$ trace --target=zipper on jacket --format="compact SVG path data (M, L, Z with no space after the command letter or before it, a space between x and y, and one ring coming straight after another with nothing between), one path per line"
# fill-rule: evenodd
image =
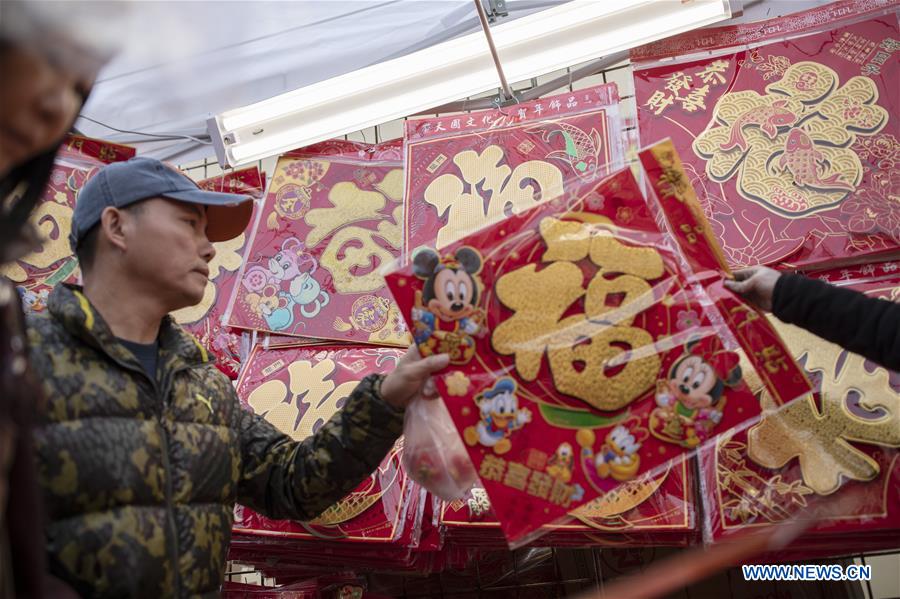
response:
M139 368L109 356L122 367L140 374L151 383L157 400L157 423L160 429L161 449L165 481L164 486L166 519L168 528L168 535L172 539L167 550L171 555L175 597L182 597L182 589L180 567L180 553L178 541L178 532L174 512L171 465L169 459L169 436L164 423L164 415L168 400L168 390L175 375L183 370L190 368L190 366L184 366L175 370L167 375L165 388L161 389L159 384L143 368Z
M171 538L170 547L174 580L175 597L181 597L180 562L180 554L178 540L178 532L174 513L171 465L169 459L169 446L168 433L164 424L162 414L158 419L161 434L161 444L165 485L164 489L166 508L166 518Z
M167 519L171 530L174 559L173 567L176 597L182 597L182 585L180 567L180 551L178 539L178 531L175 519L173 499L172 477L171 466L169 460L169 439L163 416L169 404L169 399L172 383L177 374L193 366L185 365L165 374L162 389L156 381L152 381L160 402L159 423L162 433L161 437L163 446L163 466L165 474L165 490Z

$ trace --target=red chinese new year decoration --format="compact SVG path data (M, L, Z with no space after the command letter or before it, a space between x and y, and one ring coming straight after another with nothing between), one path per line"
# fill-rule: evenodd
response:
M236 390L247 408L261 415L285 433L299 441L311 435L338 410L360 380L369 374L390 372L403 352L389 348L284 348L265 350L257 346L249 356ZM418 488L409 481L400 466L401 443L397 444L375 472L355 490L312 522L273 521L245 507L238 506L234 531L247 535L347 543L393 543L400 547L408 546L416 533L417 506L421 500Z
M689 450L759 414L759 404L743 380L746 375L757 373L781 404L809 391L809 385L765 320L723 288L717 251L671 144L662 144L641 155L659 203L647 202L629 170L617 172L576 197L564 195L470 235L437 251L426 247L412 255L410 264L386 278L423 354L448 352L452 366L436 382L486 489L508 540L517 545L539 535L541 526L561 519L570 511L641 476L652 476ZM689 227L672 231L677 247L659 230L655 216L660 209L669 222Z
M763 22L692 32L637 49L632 53L641 142L646 145L668 137L673 140L730 266L765 264L805 268L880 260L900 254L900 167L900 108L897 85L900 43L896 3L876 0L848 0ZM714 49L713 58L681 57Z
M780 413L765 417L761 423L745 431L723 437L713 446L703 449L700 458L707 518L705 529L707 541L716 542L735 534L796 519L815 518L815 522L791 547L790 552L844 552L851 537L855 551L884 549L895 545L900 525L900 410L896 401L900 393L900 376L803 330L771 320L812 381L816 392L815 400L799 400ZM900 301L900 277L895 264L885 263L818 273L814 276L890 301ZM766 391L760 390L764 404L769 401Z
M209 263L210 279L199 304L174 312L173 317L186 329L197 337L200 341L217 359L216 365L232 379L236 379L240 369L241 345L241 332L230 328L222 321L234 288L238 280L238 273L242 264L242 256L250 230L233 239L214 244L217 253ZM262 198L265 187L265 177L255 166L227 173L197 182L200 188L214 191L247 195L257 201Z
M622 163L618 111L618 92L615 84L607 84L509 107L443 118L406 121L405 154L406 181L405 188L406 205L404 242L406 255L420 246L441 248L480 228L502 220L507 214L519 214L545 199L553 198L582 184L594 181Z
M81 279L78 264L69 244L72 217L78 193L92 174L108 163L130 159L136 154L133 148L85 137L69 135L58 151L53 169L42 199L31 217L43 239L41 250L30 254L12 263L0 267L0 274L9 278L16 286L22 296L25 309L32 311L45 310L50 290L59 283L77 283Z

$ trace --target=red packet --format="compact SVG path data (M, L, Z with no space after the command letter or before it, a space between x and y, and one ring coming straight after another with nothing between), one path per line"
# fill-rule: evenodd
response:
M281 156L253 232L238 284L235 288L226 318L230 326L292 336L330 340L408 346L408 332L384 285L379 266L398 257L401 240L403 179L400 142L375 145L331 140Z
M900 373L891 372L803 330L771 318L773 324L809 375L817 394L816 402L800 399L781 413L733 436L723 436L717 444L700 452L707 520L704 534L713 542L743 531L815 514L818 520L792 547L845 549L847 538L864 535L869 548L895 547L900 528L900 434L900 415L895 399L900 396ZM832 271L839 283L889 301L900 301L900 277L895 273L891 279L857 281L841 277L839 271ZM887 263L840 270L864 270L878 279ZM779 416L793 423L786 429L778 423ZM795 413L801 411L816 415L813 421Z
M514 546L535 538L542 525L557 522L570 511L642 475L651 476L722 431L741 425L759 414L759 404L743 380L745 370L760 374L781 404L809 392L809 385L764 320L723 288L718 271L700 269L686 260L680 245L706 244L708 236L691 231L663 235L630 170L621 170L598 183L594 190L575 199L563 196L477 232L440 250L423 249L412 256L411 264L387 276L388 285L413 330L421 354L449 353L451 367L435 381L479 474L507 538ZM661 190L682 172L679 163L647 170L654 187ZM674 196L659 198L662 211L675 211L685 200ZM646 154L641 157L649 167L657 156ZM672 154L670 145L652 149Z
M16 286L22 296L24 308L30 311L41 311L45 309L50 290L58 283L76 283L81 279L77 261L69 245L72 215L78 193L94 171L112 162L127 160L136 154L133 148L90 138L69 135L59 149L44 195L31 217L43 239L41 251L32 253L12 263L0 266L0 275L8 277Z
M441 118L407 121L405 134L406 204L404 249L407 256L420 245L441 248L480 228L497 222L509 214L519 214L545 199L553 198L579 185L595 181L623 163L623 154L619 140L618 91L614 83L507 107Z
M769 21L691 32L632 51L641 141L646 145L668 137L674 142L728 262L733 268L761 264L800 268L863 262L900 255L900 206L895 199L900 188L900 128L896 116L900 111L898 92L900 37L895 1L846 0Z
M240 367L240 333L230 329L222 321L233 289L236 284L249 231L246 231L234 239L214 244L217 253L209 264L210 278L200 303L173 313L173 317L187 330L196 336L206 348L217 357L217 366L233 379L237 378ZM255 166L227 173L197 182L200 188L215 191L248 195L259 201L263 197L265 186L265 176Z
M263 350L258 345L250 355L238 383L237 392L245 406L259 414L295 440L301 440L312 434L339 409L360 380L371 373L384 373L393 369L402 354L402 350L387 348L292 348ZM234 530L243 534L312 540L366 543L386 543L405 538L407 544L412 531L407 521L416 508L409 498L420 495L399 467L401 445L399 441L376 471L354 491L311 522L274 521L242 506L237 507Z

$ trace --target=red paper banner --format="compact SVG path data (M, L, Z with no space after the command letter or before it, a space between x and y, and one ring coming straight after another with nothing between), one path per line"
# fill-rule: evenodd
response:
M233 379L237 378L240 367L241 336L239 331L232 330L222 323L233 290L238 280L237 276L242 263L242 256L250 230L248 225L248 230L232 240L215 243L216 254L209 264L210 278L201 301L196 305L175 312L171 315L187 330L196 336L200 341L217 359L217 366ZM215 191L248 195L259 201L263 197L265 186L265 177L255 166L203 180L197 183L200 188Z
M582 546L586 544L619 545L649 544L656 545L685 544L692 538L697 526L695 508L694 479L691 465L685 458L674 463L671 468L648 480L636 480L622 486L616 492L600 498L572 513L572 522L546 526L546 534L538 542L544 546ZM492 512L490 502L484 489L476 488L465 499L442 503L440 521L451 541L460 545L493 546L505 544L498 521Z
M406 180L405 189L406 206L404 247L407 254L420 246L441 248L482 227L497 222L510 214L519 214L545 199L553 198L580 185L594 181L622 163L622 150L619 143L618 92L614 83L508 107L442 118L407 121L405 153Z
M80 270L69 244L72 217L78 192L94 172L106 164L131 158L136 154L133 148L79 136L68 136L58 152L52 172L42 199L31 218L44 240L40 251L28 255L10 264L0 266L0 274L9 278L16 286L22 296L24 306L26 310L40 311L46 309L47 300L50 290L58 283L77 283L80 279Z
M406 327L384 286L379 268L399 256L402 219L402 168L399 142L373 145L330 141L281 156L260 214L230 306L228 321L231 326L291 336L404 346L409 341Z
M516 544L529 539L547 523L645 473L656 471L706 440L759 414L759 404L742 379L742 371L758 372L781 402L809 392L809 385L764 319L724 289L721 274L690 263L668 240L674 237L681 248L708 244L699 222L670 236L661 233L630 171L622 170L599 183L594 190L574 200L564 196L475 233L438 252L427 248L414 255L411 264L386 278L403 314L409 317L420 353L450 353L452 368L437 378L438 388L478 470L508 540ZM679 183L684 177L671 146L661 146L643 157L653 188L660 191L662 210L676 214L686 201ZM713 250L697 255L716 256Z
M735 267L763 264L802 268L858 262L900 254L900 167L900 126L897 121L900 36L896 12L884 12L891 3L860 0L832 4L803 13L761 23L693 32L634 51L635 80L641 142L646 145L667 137L673 139L729 264ZM659 63L649 62L678 53L694 55ZM866 13L881 16L853 23Z
M402 350L387 348L291 348L264 350L257 345L248 359L237 386L238 395L249 409L263 416L283 432L298 441L310 436L339 409L360 380L369 374L391 372L402 354ZM414 531L409 520L415 518L416 509L410 498L420 495L400 467L400 442L376 471L354 491L311 522L274 521L240 505L236 511L235 532L260 536L276 536L310 540L397 543L407 545Z
M707 515L706 532L708 540L719 540L733 533L814 514L818 521L796 544L801 547L846 549L847 535L865 535L869 548L892 546L900 533L900 413L896 400L900 395L900 373L891 372L796 327L770 319L810 376L817 394L816 402L801 400L749 430L724 438L701 453L702 474L707 491L703 495ZM852 280L842 280L852 288L865 290L866 295L900 302L900 278L895 274L893 280L869 281L858 287Z

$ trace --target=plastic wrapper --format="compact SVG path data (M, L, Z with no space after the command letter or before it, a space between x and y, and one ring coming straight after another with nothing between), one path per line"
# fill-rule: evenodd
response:
M632 50L641 142L646 145L670 136L678 150L729 264L734 267L762 264L792 268L808 268L887 259L900 253L900 205L896 200L900 184L900 97L896 83L900 75L900 38L895 1L848 0L761 22L695 31Z
M608 84L509 107L441 118L406 121L405 137L405 210L404 251L407 255L420 246L441 248L478 229L499 221L509 214L520 214L541 200L556 197L574 187L593 181L622 165L623 155L619 137L618 92L615 84Z
M439 522L439 517L441 500L432 494L428 493L424 503L424 509L421 524L421 533L418 545L416 548L419 551L426 551L431 552L440 551L443 546L443 537Z
M50 290L58 283L80 283L80 270L69 244L72 217L78 193L92 174L107 164L132 158L136 154L133 148L90 138L69 135L58 151L52 172L42 199L32 214L31 219L43 239L41 250L25 256L14 262L0 266L0 275L5 276L14 283L22 298L25 311L42 311L46 309Z
M795 408L815 413L815 419L800 420L792 411L792 405L781 415L791 420L771 431L767 428L779 425L778 420L766 421L738 434L725 436L701 454L706 519L704 530L707 541L714 542L757 528L795 520L808 521L809 527L778 558L807 555L845 553L851 546L854 551L874 551L896 546L900 530L900 373L891 372L799 328L770 319L812 380L817 397ZM887 263L826 272L815 275L888 301L900 301L900 275ZM863 270L869 277L856 280L845 275ZM885 269L893 276L884 279Z
M383 283L379 267L397 258L401 242L403 173L400 141L374 145L340 141L329 141L280 156L261 211L259 211L239 275L240 284L235 286L225 318L231 326L288 336L387 345L406 346L410 342L407 330Z
M404 424L404 450L401 463L411 479L417 482L430 492L447 501L462 498L477 480L477 474L461 441L444 403L440 401L416 399L406 409Z
M779 405L809 392L809 385L766 320L723 287L720 258L671 144L660 144L640 154L654 194L648 202L628 169L619 171L574 197L570 193L483 229L441 250L421 249L407 265L386 276L388 285L411 326L421 354L449 353L451 366L435 380L510 543L517 546L542 535L542 525L560 522L571 511L643 475L654 476L720 432L744 424L760 414L760 405L743 379L752 375L762 379ZM656 223L657 212L674 225L664 234Z
M263 334L258 337L259 341L266 348L293 347L309 347L326 345L332 347L351 346L358 345L348 342L340 342L304 337L297 337L267 334Z
M237 275L242 263L242 256L250 230L231 240L215 243L216 254L209 263L210 277L199 304L176 311L172 315L184 328L193 334L216 359L216 366L233 380L237 378L241 365L241 331L232 329L225 324L223 319L232 291L238 280ZM215 191L251 196L258 205L263 196L265 187L265 176L255 167L225 173L219 176L197 182L200 188Z
M339 409L360 380L369 374L390 372L402 354L402 350L387 348L292 348L265 350L257 346L252 353L238 382L237 393L246 407L265 418L297 442L310 436ZM237 506L234 530L243 534L356 544L393 543L403 546L414 544L423 508L423 493L408 478L400 466L401 440L377 469L355 490L311 522L277 521L269 519L243 506Z

